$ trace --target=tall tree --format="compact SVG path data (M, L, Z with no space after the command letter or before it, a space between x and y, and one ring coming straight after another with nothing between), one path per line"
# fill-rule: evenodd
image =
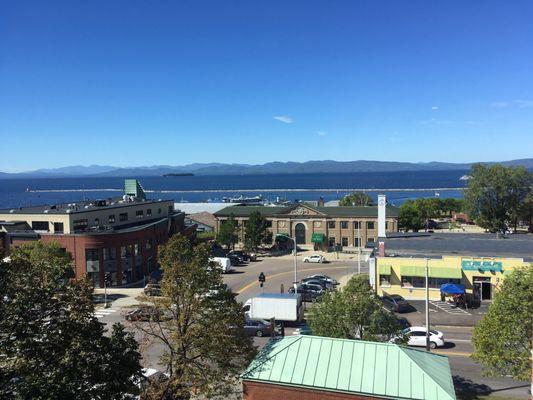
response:
M71 256L62 250L58 244L46 244L35 242L22 246L11 253L9 262L0 263L0 398L5 399L123 399L137 390L135 383L141 376L140 356L133 335L125 332L120 324L114 325L110 337L106 336L103 326L95 317L92 299L93 286L88 280L72 280Z
M339 202L339 206L372 206L373 202L372 198L367 194L363 192L355 192L350 194L343 197Z
M232 213L229 218L221 223L219 231L216 237L217 242L228 249L233 248L239 239L238 233L239 225L235 219Z
M345 287L339 291L332 291L325 294L316 302L309 312L308 321L313 334L320 336L377 341L388 341L394 336L401 335L400 326L396 317L391 313L385 310L381 302L368 283L368 276L358 275L351 278Z
M202 395L208 398L215 396L227 396L235 389L239 375L249 363L255 354L252 340L244 332L244 316L242 305L235 300L235 295L223 285L220 269L213 263L209 263L209 248L204 244L192 246L186 237L175 235L159 249L159 260L164 273L161 288L162 297L144 299L152 304L152 319L147 323L138 323L137 327L146 334L149 339L155 340L163 346L164 352L161 361L166 367L169 377L168 381L157 383L150 388L147 394L148 399L189 399L193 394Z
M476 223L492 232L505 232L509 224L515 224L520 208L531 191L533 183L533 174L522 167L505 167L499 164L488 166L481 164L472 165L467 189L465 191L465 205L470 215L475 219Z
M412 200L407 200L400 206L398 223L400 228L404 229L407 231L411 230L416 232L424 227L424 219L421 211L418 206L418 203Z
M261 215L259 211L253 211L250 215L248 220L245 223L245 247L251 250L256 250L261 244L265 244L272 240L272 235L268 233L267 226L267 222L265 218Z
M518 380L528 380L531 376L531 360L530 355L532 343L533 317L533 266L514 270L511 274L506 277L496 294L488 312L474 329L472 339L474 347L473 359L483 364L486 374L491 375L510 376Z

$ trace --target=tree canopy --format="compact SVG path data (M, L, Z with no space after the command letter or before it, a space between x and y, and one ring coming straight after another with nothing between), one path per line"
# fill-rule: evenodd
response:
M516 380L529 380L531 372L531 362L530 355L532 339L533 319L533 267L529 266L519 269L515 269L510 275L506 276L501 286L496 292L488 312L474 329L472 339L474 347L473 359L483 364L486 375L512 376Z
M106 336L103 326L95 317L92 299L93 285L87 280L72 280L71 256L62 250L58 244L44 244L40 242L33 242L15 249L10 255L10 262L0 263L0 399L123 399L136 391L135 381L141 377L140 355L132 334L126 333L120 324L114 325L110 336Z
M395 315L384 309L381 302L368 283L368 277L364 275L357 275L352 277L343 289L324 293L309 311L308 320L311 330L315 335L339 338L356 339L375 341L387 341L394 336L401 335L401 328Z
M408 230L417 231L426 227L430 219L434 218L451 217L452 212L458 212L462 210L464 206L462 199L454 199L450 198L446 199L434 198L420 198L418 199L405 201L400 207L399 214L399 227Z
M228 249L233 248L239 239L238 234L239 224L234 218L232 213L229 218L221 223L219 231L216 237L217 242Z
M526 199L530 194L533 183L533 174L523 167L506 167L499 164L488 166L477 164L471 167L470 178L464 195L467 210L478 225L492 232L505 232L510 224L515 226Z
M259 211L253 211L250 215L244 226L245 228L245 247L250 250L257 250L260 245L268 243L272 241L272 234L267 229L267 220L263 217Z
M160 361L165 366L170 378L166 381L154 384L147 393L147 399L188 399L194 394L210 398L214 396L228 396L236 387L239 375L249 363L256 353L252 341L244 332L244 314L242 305L235 300L235 295L223 285L220 268L214 263L209 263L209 248L204 244L193 246L185 236L175 235L159 249L159 259L163 273L163 279L161 283L161 297L144 298L151 303L154 317L149 323L137 323L137 328L144 332L148 339L156 341L164 347L164 353Z
M339 206L372 206L373 202L372 198L367 194L363 192L354 192L350 194L343 197L339 202Z

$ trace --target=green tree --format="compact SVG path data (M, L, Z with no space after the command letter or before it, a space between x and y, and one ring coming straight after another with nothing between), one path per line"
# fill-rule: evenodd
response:
M255 354L252 340L244 332L244 316L242 305L235 300L235 295L222 284L221 270L209 261L209 248L204 244L192 246L185 236L175 235L159 249L159 261L164 272L161 287L162 297L144 298L152 304L153 318L149 323L136 323L137 328L146 334L148 339L156 340L165 350L160 362L165 365L169 376L168 381L154 384L147 393L148 399L188 399L193 395L200 395L210 398L216 396L228 397L238 383L239 375L249 363Z
M343 197L339 202L339 206L372 206L373 202L372 198L367 194L363 192L355 192L350 194Z
M424 219L421 211L418 206L418 203L412 200L407 200L400 206L399 213L398 223L400 228L404 229L407 231L411 230L414 232L416 232L424 227Z
M527 224L528 224L528 230L531 234L533 231L533 191L528 194L528 195L520 207L518 211L518 219Z
M218 233L216 237L217 242L221 245L226 247L227 249L234 248L235 244L238 242L239 238L238 234L239 226L238 222L234 218L234 214L231 214L228 219L222 222Z
M401 336L401 329L397 319L393 314L384 309L381 302L368 283L368 276L358 275L351 278L344 289L329 292L320 297L309 312L308 320L312 333L319 336L376 341L387 341L394 336Z
M499 164L488 166L481 164L472 165L467 189L465 191L465 205L471 217L475 219L476 223L492 232L505 232L511 223L516 226L517 218L520 208L531 191L533 183L533 174L522 167L505 167Z
M111 336L106 336L103 326L95 317L92 299L93 286L88 280L73 280L70 255L62 250L58 244L46 244L35 242L20 246L11 253L9 262L0 263L0 399L123 399L136 392L135 381L141 377L140 355L132 334L126 333L120 324L113 325Z
M250 215L244 226L245 228L245 246L247 249L256 251L261 244L265 244L269 243L272 239L272 235L268 233L267 226L267 222L265 218L261 215L259 211L253 211Z
M518 380L528 380L531 375L531 362L530 355L532 340L533 318L533 266L517 269L504 279L503 283L496 293L488 312L474 329L472 339L474 347L473 359L483 364L486 375L510 376Z

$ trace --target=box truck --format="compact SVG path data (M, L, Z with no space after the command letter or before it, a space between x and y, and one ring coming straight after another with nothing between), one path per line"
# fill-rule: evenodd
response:
M221 269L223 273L228 273L232 271L233 271L233 267L232 267L230 259L226 257L214 257L209 259L210 262L214 262L220 265Z
M294 294L286 293L282 294L270 293L264 293L245 301L244 306L246 316L251 319L260 319L269 320L274 317L276 321L295 322L300 322L303 316L303 306L302 299L300 294Z

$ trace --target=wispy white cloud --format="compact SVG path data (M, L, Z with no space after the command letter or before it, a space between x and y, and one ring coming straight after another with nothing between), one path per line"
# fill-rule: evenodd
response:
M514 100L510 101L503 101L493 102L491 103L491 107L498 108L533 108L533 100Z
M432 106L431 109L434 110L439 110L439 107L437 106Z
M273 119L289 124L293 123L293 119L291 117L282 115L280 116L273 116Z
M327 133L324 131L317 131L317 135L322 136L326 136Z
M419 124L422 125L451 125L456 123L458 121L449 120L445 120L434 118L432 118L428 120L423 120L419 121Z

